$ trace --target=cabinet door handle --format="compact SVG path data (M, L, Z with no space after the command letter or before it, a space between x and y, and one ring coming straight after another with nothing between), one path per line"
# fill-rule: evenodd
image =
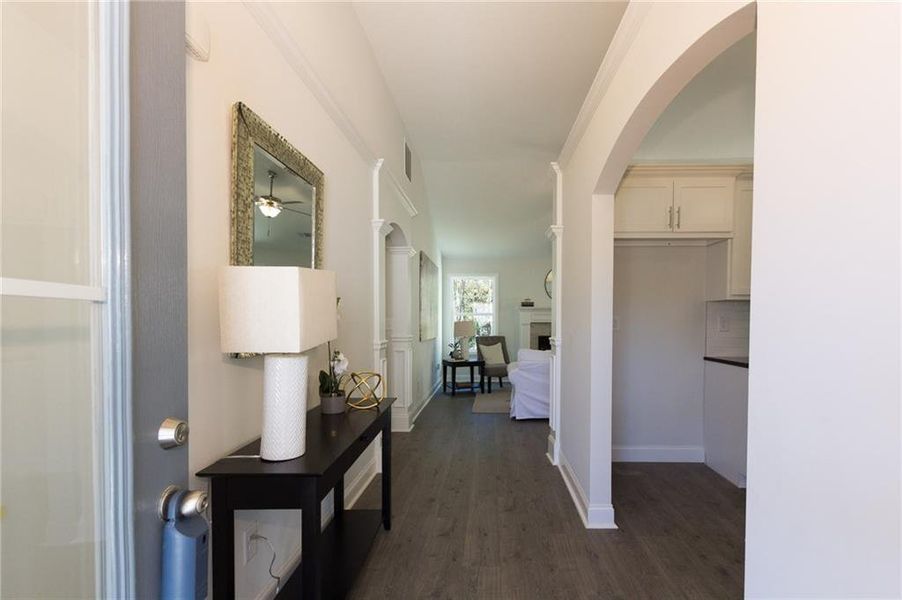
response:
M671 206L667 208L668 222L667 228L672 230L673 228L673 207Z
M678 207L676 212L677 216L676 227L678 230L681 226L681 207Z

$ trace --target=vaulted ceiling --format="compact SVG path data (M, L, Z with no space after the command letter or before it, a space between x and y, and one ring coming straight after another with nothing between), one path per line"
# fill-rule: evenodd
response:
M549 163L557 158L626 7L626 2L418 3L359 3L354 6L406 126L413 152L420 157L439 244L445 255L464 257L495 256L538 256L550 254L550 245L543 235L551 223L552 181Z

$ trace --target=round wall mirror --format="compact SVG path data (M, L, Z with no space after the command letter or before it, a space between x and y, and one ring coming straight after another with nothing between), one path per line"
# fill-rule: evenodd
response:
M548 297L552 299L552 290L553 274L553 270L549 269L545 277L544 284L545 291Z

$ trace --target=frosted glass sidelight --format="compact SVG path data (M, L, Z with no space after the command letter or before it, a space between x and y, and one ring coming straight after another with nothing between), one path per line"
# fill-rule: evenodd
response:
M2 223L0 271L4 277L89 285L91 273L91 208L93 163L97 145L90 137L92 113L91 99L92 79L96 75L92 66L92 6L86 2L58 3L3 2L0 6L2 29L0 36L0 74L0 130L2 134L2 158L0 162L0 219Z
M96 408L100 401L92 377L92 312L101 310L98 305L83 301L6 297L0 298L0 456L0 500L3 512L0 531L0 597L95 598L95 570L98 542L95 530L95 488L97 472L94 454Z

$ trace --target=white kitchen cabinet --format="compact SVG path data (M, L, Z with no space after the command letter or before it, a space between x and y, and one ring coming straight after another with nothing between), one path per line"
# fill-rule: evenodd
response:
M712 469L739 487L746 487L748 408L748 368L706 361L704 365L704 429L705 463Z
M688 165L640 165L629 168L615 196L614 233L618 239L727 239L733 236L735 183L739 175L750 171L748 166Z
M674 180L673 195L674 231L680 233L729 233L733 231L734 196L735 177L679 177Z
M731 246L731 265L730 294L734 296L750 296L751 273L752 225L753 184L751 178L737 179L734 209L734 233Z
M750 299L752 214L753 198L753 184L750 176L737 178L735 185L733 222L733 238L711 243L707 249L706 300Z
M673 231L673 179L658 177L627 177L623 181L615 197L615 231L627 233L660 233Z

